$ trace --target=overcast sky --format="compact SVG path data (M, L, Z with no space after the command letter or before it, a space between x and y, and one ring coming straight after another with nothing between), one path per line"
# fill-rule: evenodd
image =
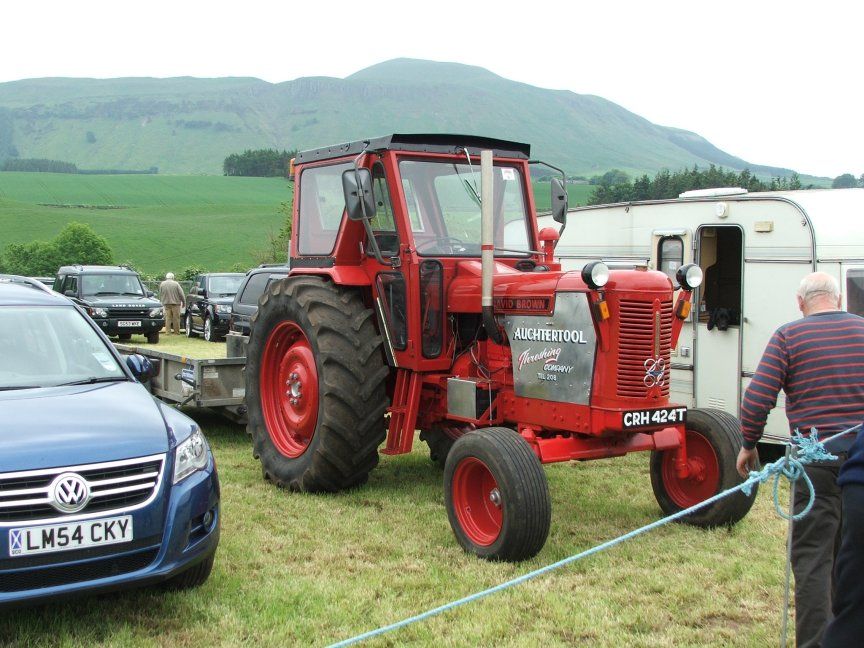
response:
M263 1L149 0L145 1L4 2L0 58L0 81L39 77L195 76L199 77L252 76L276 83L305 76L343 77L370 65L400 56L481 66L504 77L533 85L602 96L658 124L696 131L721 149L754 163L788 167L812 175L864 174L864 93L861 74L864 4L860 0L808 2L781 1L663 2L488 2L481 0Z

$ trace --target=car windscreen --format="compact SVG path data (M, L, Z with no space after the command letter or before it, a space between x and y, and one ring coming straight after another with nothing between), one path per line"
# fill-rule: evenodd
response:
M82 275L81 279L82 285L82 296L116 295L144 296L144 292L138 276L131 274L94 274L92 275Z
M208 290L211 294L228 296L236 294L245 276L241 275L239 276L216 276L210 277Z
M72 307L40 306L0 306L0 390L55 386L72 383L104 382L127 379L126 375L95 330L91 327L83 315Z

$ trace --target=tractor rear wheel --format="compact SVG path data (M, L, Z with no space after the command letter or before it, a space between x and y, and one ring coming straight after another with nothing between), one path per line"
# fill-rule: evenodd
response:
M525 439L509 428L493 427L469 432L455 441L446 461L444 476L445 502L451 527L459 544L468 552L489 560L519 561L531 558L541 550L548 536L551 518L551 504L546 476L539 460Z
M686 436L687 462L690 474L686 477L679 477L675 467L675 450L655 451L651 453L650 466L651 481L655 496L664 514L670 515L695 505L743 482L736 469L736 460L742 441L738 419L719 409L692 409L687 411ZM755 485L750 495L738 492L682 518L682 522L702 527L712 527L735 524L745 516L755 501L757 490Z
M254 318L247 352L246 381L247 429L253 437L253 455L261 460L264 477L279 485L296 491L333 492L362 484L378 462L378 447L385 437L384 415L388 402L384 385L390 371L383 360L381 339L376 330L373 311L365 307L359 293L316 277L300 276L273 282L263 296Z

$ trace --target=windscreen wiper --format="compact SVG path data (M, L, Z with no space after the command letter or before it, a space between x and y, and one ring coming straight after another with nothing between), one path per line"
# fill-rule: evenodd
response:
M79 380L59 384L58 386L67 386L91 384L107 382L112 382L125 381L128 379L124 376L106 377L91 377Z

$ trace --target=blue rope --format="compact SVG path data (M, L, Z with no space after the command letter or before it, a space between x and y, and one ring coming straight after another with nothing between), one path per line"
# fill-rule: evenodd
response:
M803 468L804 464L836 458L825 450L824 443L857 429L860 425L819 442L814 428L809 437L796 431L792 441L798 446L797 457L783 457L777 461L768 464L759 471L752 471L743 483L715 495L695 505L589 549L500 584L429 610L425 612L330 645L329 648L339 648L352 645L421 621L517 585L559 568L600 552L695 512L739 491L749 495L755 485L774 477L774 505L779 515L788 520L790 516L783 511L778 498L780 477L786 477L791 483L803 476L808 486L809 498L807 507L792 518L797 521L811 510L815 497L813 485Z

